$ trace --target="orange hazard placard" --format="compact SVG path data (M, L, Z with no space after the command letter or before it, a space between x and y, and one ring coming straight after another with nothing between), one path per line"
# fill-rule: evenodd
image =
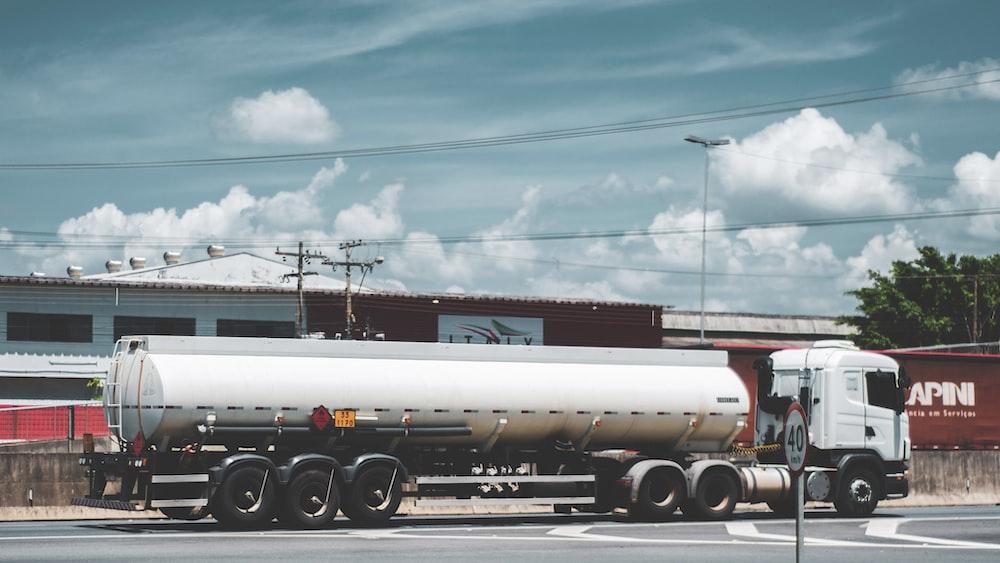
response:
M335 410L334 421L336 428L354 428L356 425L356 412L352 410Z

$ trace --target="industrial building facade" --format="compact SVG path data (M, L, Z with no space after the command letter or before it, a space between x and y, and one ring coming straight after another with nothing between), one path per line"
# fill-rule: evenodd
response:
M75 278L0 276L0 405L71 403L93 397L92 380L106 371L113 344L120 335L148 333L209 336L294 337L298 294L287 278L291 266L249 255L234 255L184 264L146 268L115 275ZM353 294L353 337L384 340L542 346L670 347L698 344L698 315L647 304L474 295L392 293L365 291ZM907 403L915 449L1000 449L1000 355L888 352L907 369L915 383ZM829 318L817 317L712 313L706 318L707 338L717 348L729 351L731 367L741 375L753 398L757 387L752 361L783 347L807 347L815 340L846 337L846 329ZM303 331L316 337L343 338L346 334L344 283L329 278L303 292ZM238 272L254 271L254 279L240 279ZM738 440L753 440L746 432Z

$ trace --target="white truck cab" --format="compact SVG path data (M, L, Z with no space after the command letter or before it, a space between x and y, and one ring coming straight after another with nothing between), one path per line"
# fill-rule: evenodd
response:
M785 411L792 400L798 400L806 411L809 429L809 453L805 496L807 500L833 501L841 512L857 515L870 513L880 499L900 497L908 494L907 463L911 454L908 419L904 406L904 393L911 383L894 360L884 355L860 350L849 341L817 341L812 348L779 351L757 362L758 382L755 441L758 445L779 442Z

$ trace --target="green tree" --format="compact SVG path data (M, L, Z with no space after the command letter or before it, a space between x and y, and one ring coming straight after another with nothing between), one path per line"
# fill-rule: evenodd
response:
M872 271L867 272L872 285L846 292L858 299L859 315L840 317L840 322L855 327L855 341L863 347L880 349L974 342L996 342L1000 337L1000 254L980 258L973 256L942 255L938 249L930 246L919 248L919 257L911 261L895 261L888 276Z

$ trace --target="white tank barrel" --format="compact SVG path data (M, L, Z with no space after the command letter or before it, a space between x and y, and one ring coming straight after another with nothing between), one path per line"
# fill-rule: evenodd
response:
M490 345L198 337L145 336L123 338L120 354L112 365L105 401L122 404L121 438L131 441L140 433L147 443L180 445L188 440L214 442L198 433L197 426L213 424L218 427L274 427L279 416L286 427L308 427L314 407L356 411L358 428L467 427L468 436L403 437L403 443L459 444L473 446L495 439L498 445L529 446L560 440L597 448L657 446L680 451L719 451L726 448L745 426L749 411L748 392L737 374L728 367L725 351L508 346Z

